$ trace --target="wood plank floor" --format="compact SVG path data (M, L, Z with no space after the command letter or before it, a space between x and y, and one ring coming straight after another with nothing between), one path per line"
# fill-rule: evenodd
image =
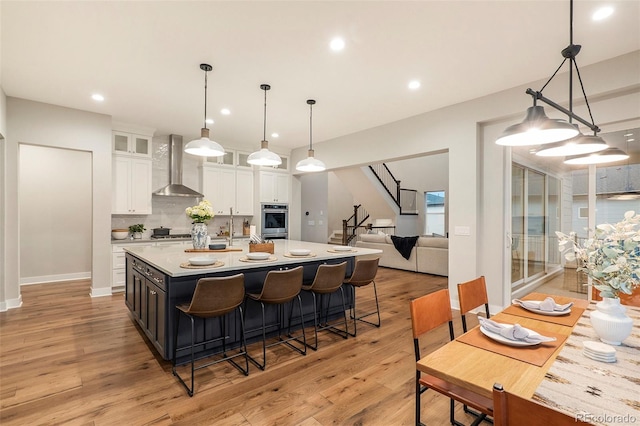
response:
M190 399L171 373L171 365L159 357L130 317L122 295L90 299L88 282L76 282L22 286L23 307L0 313L0 421L1 425L112 425L179 424L200 425L409 425L414 423L414 389L415 367L408 303L412 299L447 286L447 278L380 268L377 276L382 322L380 329L359 324L357 337L345 340L328 332L320 332L319 350L302 356L281 345L270 348L266 372L253 367L246 378L226 362L197 371L195 395ZM448 425L448 400L434 392L423 394L423 417L429 425ZM426 353L447 341L448 333L445 327L432 334L423 349ZM373 308L373 289L369 286L358 291L358 309ZM262 350L259 344L248 347L253 354ZM470 418L459 412L456 418L468 423ZM460 334L460 321L456 317L456 334Z

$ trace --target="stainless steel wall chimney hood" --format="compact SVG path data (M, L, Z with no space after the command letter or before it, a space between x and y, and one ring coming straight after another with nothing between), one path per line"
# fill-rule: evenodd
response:
M170 163L170 184L154 192L153 195L164 196L197 197L203 198L204 195L182 184L182 166L183 144L183 138L179 135L170 135L169 149Z

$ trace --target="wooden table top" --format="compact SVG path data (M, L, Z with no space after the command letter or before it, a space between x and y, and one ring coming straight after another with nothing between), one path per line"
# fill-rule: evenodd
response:
M493 384L498 382L511 392L526 398L531 397L562 349L562 344L558 347L547 361L541 367L454 340L420 359L417 363L417 369L426 373L463 387L491 399ZM571 334L573 327L551 323L545 321L502 313L498 313L490 318L498 322L509 323L518 323L524 327L531 329L543 334L547 331L567 336ZM565 303L565 299L574 301L578 306L586 306L587 302L583 300L558 297L553 296L558 303ZM536 299L547 297L538 293L529 295Z

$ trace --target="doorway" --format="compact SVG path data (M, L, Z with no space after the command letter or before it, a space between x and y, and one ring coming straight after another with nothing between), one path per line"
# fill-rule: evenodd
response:
M91 278L92 264L92 152L58 148L19 144L19 207L20 285Z

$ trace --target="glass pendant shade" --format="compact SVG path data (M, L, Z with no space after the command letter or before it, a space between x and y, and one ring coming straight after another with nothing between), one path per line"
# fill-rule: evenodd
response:
M609 147L605 141L598 136L592 135L586 135L580 134L577 136L565 141L546 144L534 153L538 156L546 157L563 156L570 156L587 154L602 151Z
M575 165L582 165L601 164L625 160L629 158L629 155L615 147L611 147L602 151L589 154L581 155L569 156L564 159L564 164Z
M570 123L564 120L549 119L546 115L542 106L533 106L528 108L525 119L520 123L507 127L500 137L496 140L496 144L507 146L520 146L537 145L563 141L571 138L579 134L579 131Z
M298 162L296 166L296 170L300 171L309 172L315 172L322 171L326 170L326 166L322 161L315 158L314 155L314 149L309 149L308 152L308 157Z
M214 157L223 156L225 153L224 148L218 143L209 139L209 129L205 128L201 128L201 138L190 141L184 148L184 151L189 154L206 157Z
M275 153L268 149L268 141L264 140L261 143L261 149L249 155L247 162L252 165L265 166L279 166L282 162L281 158Z

